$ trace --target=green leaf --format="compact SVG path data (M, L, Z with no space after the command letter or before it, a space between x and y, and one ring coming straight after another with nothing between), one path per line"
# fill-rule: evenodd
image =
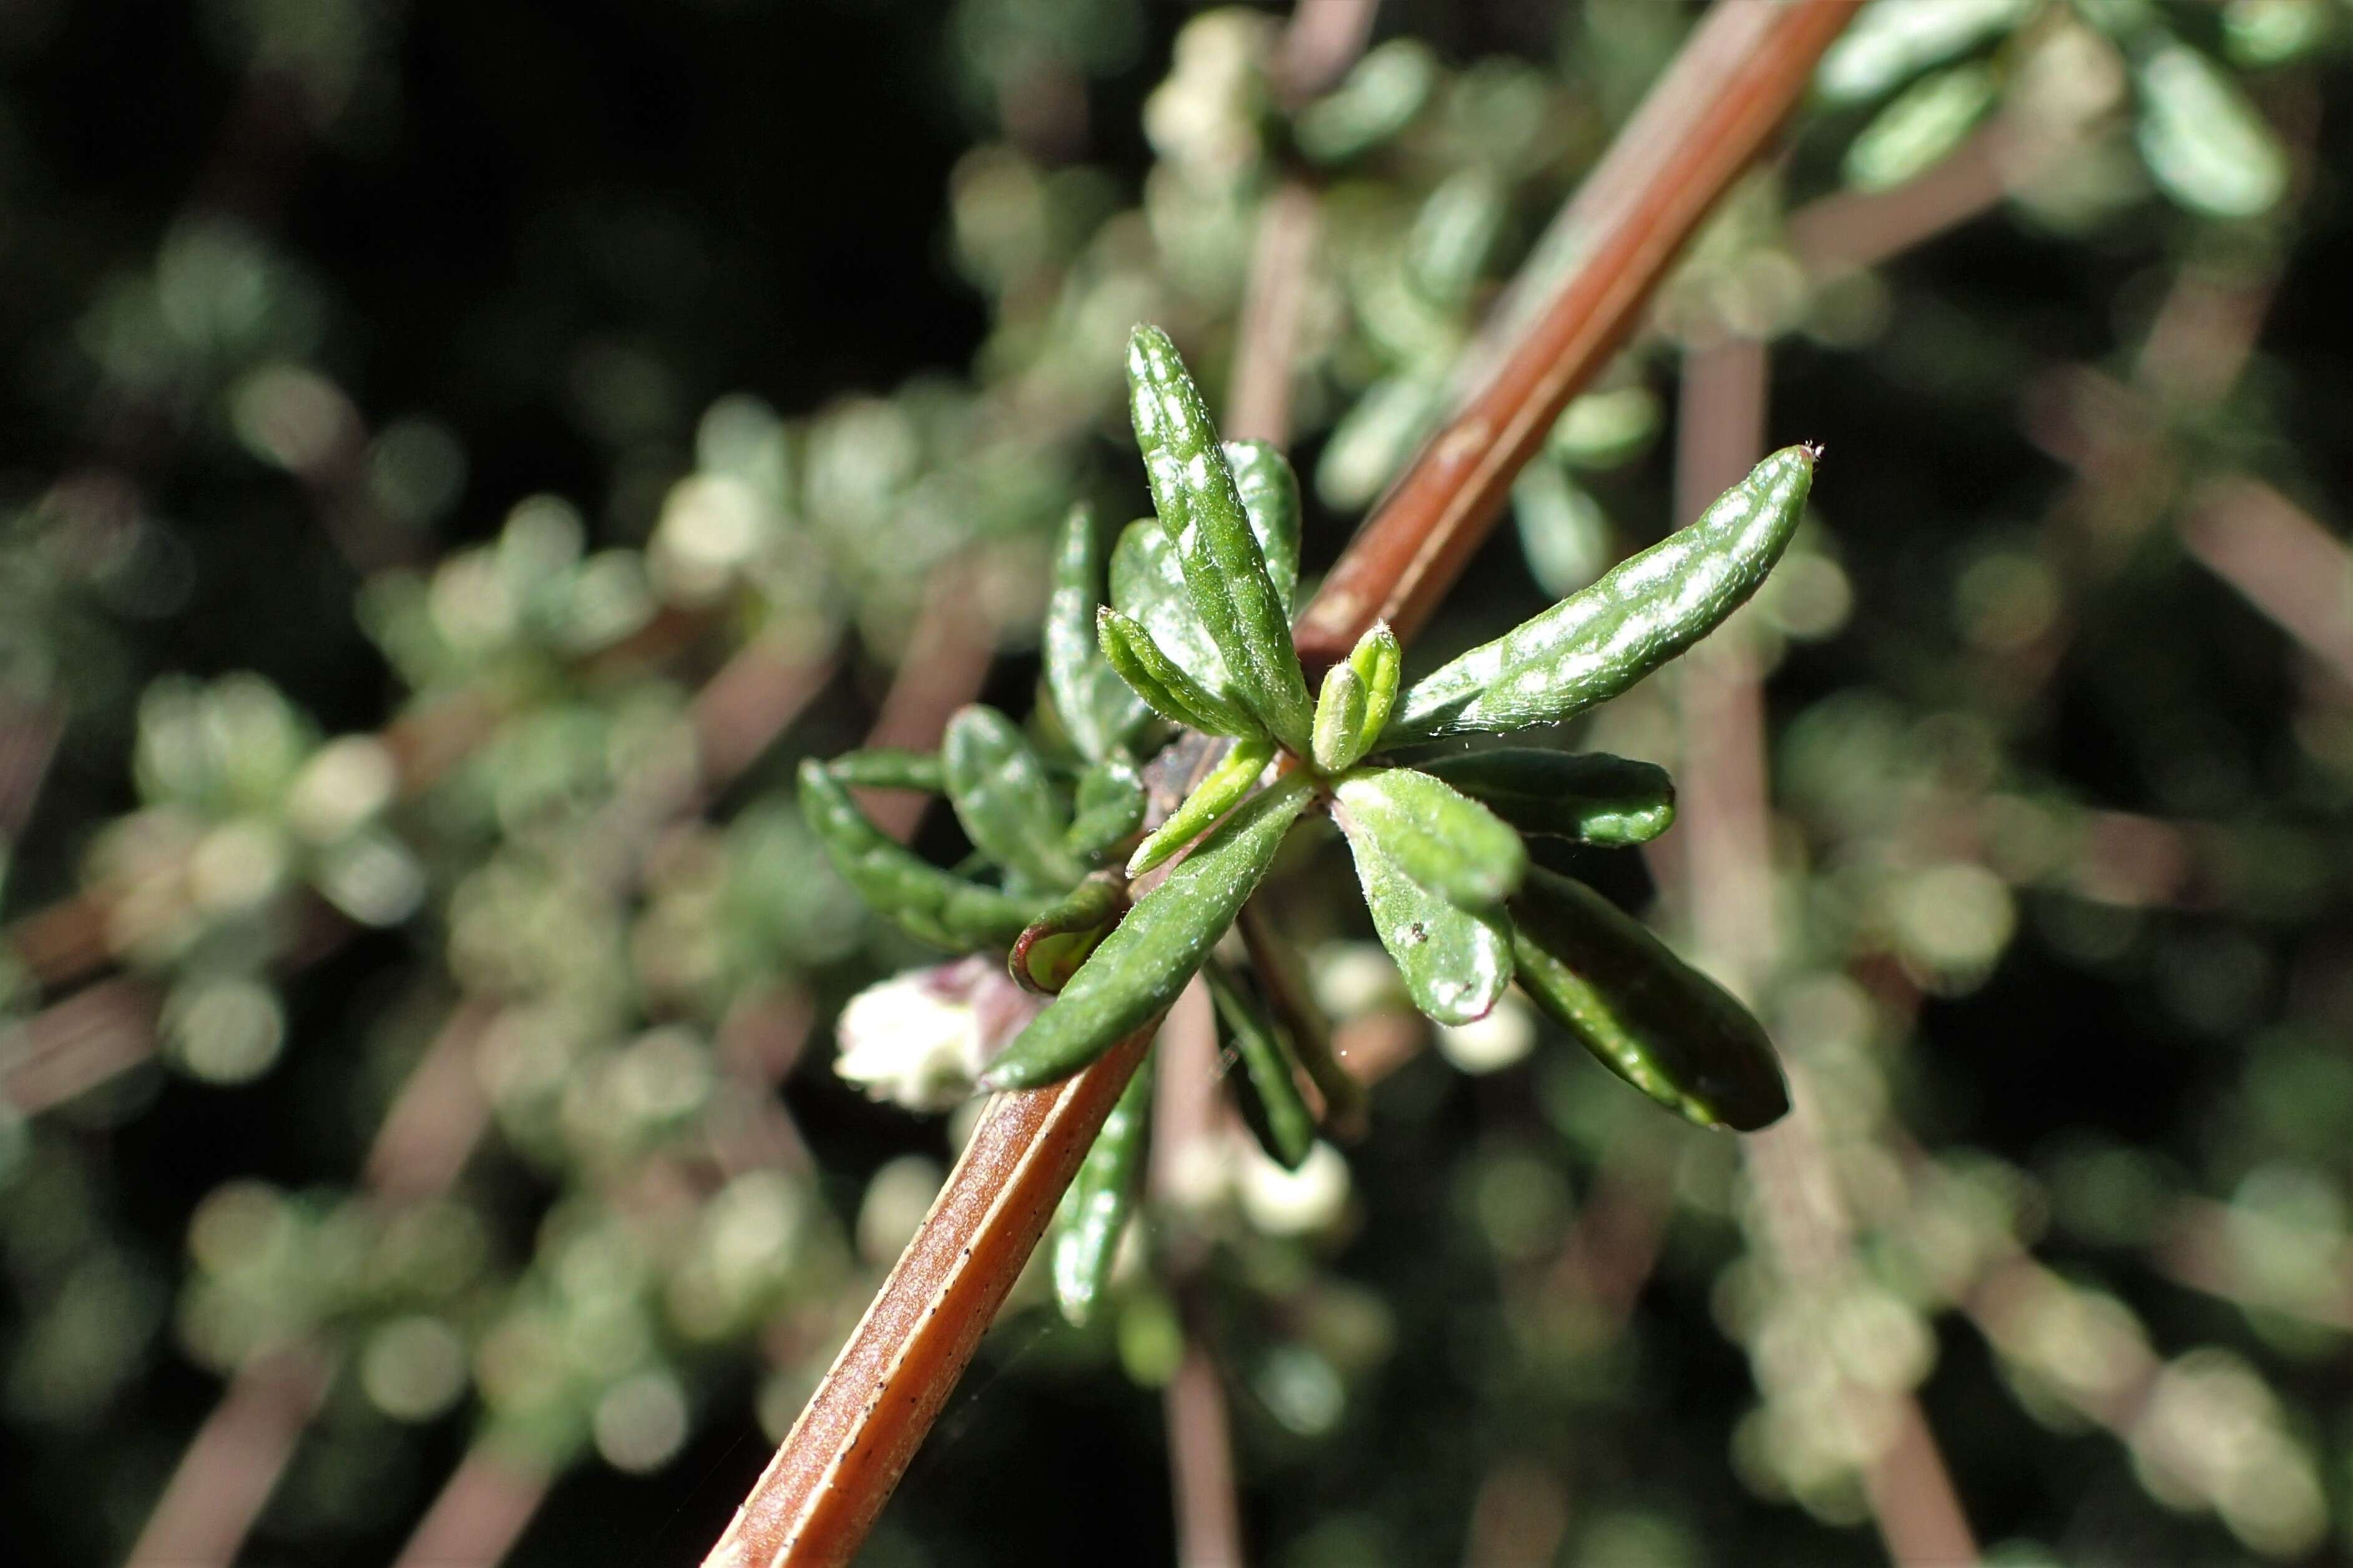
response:
M1201 781L1160 827L1145 839L1131 857L1125 871L1131 879L1140 877L1190 842L1244 799L1275 755L1274 742L1261 736L1236 741L1218 765Z
M1378 621L1363 635L1349 656L1348 664L1365 686L1366 709L1359 755L1371 745L1388 723L1400 686L1403 657L1400 644L1387 621Z
M1316 489L1324 501L1337 510L1353 511L1366 506L1389 482L1444 416L1447 395L1444 384L1434 378L1399 374L1369 385L1335 427L1315 468Z
M1406 693L1382 740L1387 745L1472 731L1505 731L1567 720L1625 690L1698 640L1748 598L1784 551L1802 514L1817 455L1811 447L1792 447L1773 454L1707 509L1696 522L1617 566L1595 584L1493 642L1473 648L1419 682Z
M1169 1006L1268 870L1282 842L1313 795L1313 780L1296 773L1263 792L1235 813L1128 914L1060 993L982 1076L981 1084L991 1090L1036 1088L1079 1070Z
M1150 714L1101 655L1094 623L1106 582L1104 553L1090 509L1075 506L1064 523L1055 563L1052 592L1043 628L1044 666L1055 707L1078 750L1090 761L1099 763L1121 754Z
M1645 843L1665 831L1674 818L1674 788L1666 770L1651 763L1599 752L1572 753L1530 749L1504 748L1418 761L1414 765L1480 801L1521 834L1558 837L1590 845L1622 848Z
M954 875L929 865L877 829L854 803L846 787L817 759L808 759L799 767L799 797L804 815L842 877L871 907L920 940L957 952L1008 947L1048 908L1048 900L1019 898Z
M947 789L943 763L936 755L893 748L871 748L837 756L825 763L829 773L843 783L856 787L900 789L930 794L944 794Z
M1255 738L1265 733L1256 718L1222 694L1199 683L1139 623L1108 606L1098 613L1098 641L1111 667L1137 695L1166 720L1210 733Z
M1423 204L1407 237L1403 260L1407 280L1425 300L1442 308L1455 310L1468 303L1493 253L1509 209L1504 188L1493 172L1475 163L1440 183Z
M1365 769L1345 775L1335 786L1336 814L1354 840L1364 834L1407 875L1451 903L1472 910L1494 910L1518 885L1527 865L1525 848L1518 835L1488 809L1430 774L1409 768Z
M2286 156L2271 127L2222 71L2201 53L2177 42L2166 42L2135 63L2142 107L2137 140L2151 174L2175 202L2193 212L2220 219L2243 219L2268 212L2285 192L2289 172Z
M1097 763L1082 773L1077 785L1074 816L1064 840L1073 852L1090 860L1107 853L1138 830L1145 816L1149 798L1135 766L1115 756Z
M1981 63L1969 63L1933 75L1909 88L1881 110L1850 144L1841 165L1846 183L1867 192L1896 186L1925 172L1956 148L1995 101L1998 88L1992 69Z
M1704 1126L1752 1131L1778 1119L1788 1108L1788 1089L1763 1028L1734 996L1670 951L1655 935L1595 892L1574 880L1537 868L1509 905L1521 986L1543 1011L1563 1026L1610 1069L1664 1106Z
M1817 84L1824 98L1836 103L1856 103L1879 97L1924 68L1950 58L2023 20L2039 0L1872 0L1824 55L1817 73Z
M1140 325L1132 336L1128 361L1132 416L1156 511L1170 538L1196 612L1224 661L1233 693L1285 747L1303 755L1309 747L1312 706L1291 637L1289 619L1201 395L1167 336L1156 328Z
M1415 1005L1436 1022L1452 1025L1470 1023L1491 1011L1513 976L1512 945L1507 926L1497 915L1470 911L1447 901L1402 870L1362 824L1344 814L1339 822L1349 841L1361 887L1377 935L1398 966Z
M1255 994L1214 958L1202 967L1219 1013L1224 1019L1250 1084L1258 1116L1250 1119L1268 1154L1285 1169L1297 1170L1314 1146L1317 1127L1295 1080L1293 1054L1276 1025L1263 1012Z
M1368 738L1366 733L1366 694L1364 681L1353 668L1344 662L1327 670L1320 689L1312 732L1312 754L1314 766L1327 775L1344 772L1361 757Z
M1252 531L1258 541L1267 570L1287 616L1293 608L1298 577L1302 519L1301 494L1297 477L1287 458L1271 444L1258 440L1231 440L1222 446Z
M957 711L945 727L942 754L950 801L971 842L993 860L1035 882L1058 889L1071 886L1085 875L1086 868L1063 842L1070 819L1037 754L1018 728L997 710L975 703Z
M1655 436L1661 418L1658 399L1649 387L1637 384L1588 392L1572 400L1546 436L1546 454L1572 469L1607 469L1617 468L1639 455Z
M1387 721L1397 696L1402 663L1401 647L1385 621L1366 630L1345 663L1327 671L1317 706L1314 741L1315 766L1327 774L1336 774L1351 767L1368 751Z
M1336 89L1305 107L1297 116L1293 128L1297 146L1311 159L1326 164L1343 162L1382 144L1402 132L1429 102L1440 78L1439 65L1428 48L1417 41L1399 37L1370 50L1359 60Z
M1122 881L1107 873L1095 873L1084 880L1021 932L1008 953L1008 971L1017 983L1040 994L1057 994L1127 910L1129 901Z
M1050 1267L1057 1302L1067 1321L1083 1328L1107 1286L1123 1234L1134 1210L1147 1161L1154 1075L1154 1059L1147 1054L1113 1106L1057 1209L1050 1246Z
M1537 584L1554 597L1564 597L1590 584L1609 564L1610 524L1599 501L1569 476L1561 464L1546 457L1529 462L1512 489L1512 507L1524 556Z

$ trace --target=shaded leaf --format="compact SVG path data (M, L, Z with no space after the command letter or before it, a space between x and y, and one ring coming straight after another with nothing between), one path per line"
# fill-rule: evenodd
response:
M826 763L828 772L842 783L858 787L900 789L932 794L946 793L944 767L939 756L894 748L871 748L839 755Z
M971 842L996 862L1039 884L1064 889L1085 876L1086 868L1063 842L1070 818L1039 759L1021 731L995 709L975 703L961 710L950 719L944 734L942 754L950 801Z
M1788 1108L1788 1089L1764 1029L1734 996L1670 951L1655 935L1583 884L1538 868L1509 905L1521 984L1533 1000L1614 1072L1668 1108L1702 1125L1751 1131L1778 1119Z
M1140 828L1146 812L1148 797L1136 767L1116 756L1097 763L1082 773L1078 781L1073 818L1064 839L1073 852L1091 859L1113 849Z
M1645 843L1665 831L1674 819L1674 788L1666 770L1651 763L1599 752L1575 753L1521 748L1504 748L1419 761L1414 765L1478 800L1522 834L1551 836L1602 847L1629 847Z
M1316 1124L1294 1078L1294 1057L1282 1034L1245 984L1213 959L1202 967L1218 1010L1225 1022L1251 1088L1250 1102L1258 1114L1248 1119L1269 1155L1286 1169L1297 1170L1315 1144Z
M1050 1266L1057 1304L1066 1320L1075 1326L1085 1326L1109 1281L1120 1242L1140 1191L1148 1152L1154 1074L1154 1059L1147 1054L1113 1106L1058 1207L1050 1243Z
M1027 989L1046 995L1059 993L1129 908L1126 891L1120 879L1106 873L1091 875L1021 932L1008 954L1008 973Z

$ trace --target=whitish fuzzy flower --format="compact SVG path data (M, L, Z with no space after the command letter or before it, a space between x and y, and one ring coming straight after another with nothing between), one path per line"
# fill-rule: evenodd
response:
M1458 1069L1472 1075L1490 1073L1515 1065L1529 1054L1536 1038L1535 1021L1531 1006L1516 992L1507 993L1489 1013L1468 1024L1440 1027L1435 1036L1439 1052Z
M1037 1012L1041 1001L1018 988L997 963L977 956L903 973L866 989L849 1002L839 1017L837 1073L871 1096L919 1111L948 1110L972 1094L976 1079L994 1056Z
M1252 1141L1246 1145L1239 1190L1243 1214L1256 1229L1270 1235L1307 1236L1329 1229L1345 1214L1350 1190L1350 1174L1345 1158L1328 1143L1318 1142L1297 1171L1288 1171L1266 1156Z

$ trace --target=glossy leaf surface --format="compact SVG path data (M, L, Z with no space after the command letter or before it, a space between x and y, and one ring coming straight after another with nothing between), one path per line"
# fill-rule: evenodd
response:
M1124 753L1128 742L1149 717L1148 710L1102 656L1094 623L1106 586L1106 554L1090 509L1075 506L1065 522L1057 548L1052 591L1042 631L1044 667L1057 711L1076 747L1088 760L1099 763Z
M1472 731L1502 731L1568 719L1623 691L1697 641L1749 597L1785 549L1802 514L1815 461L1812 449L1794 446L1773 454L1707 509L1699 521L1616 567L1590 586L1500 638L1469 651L1414 685L1404 696L1382 740L1388 744Z
M1349 840L1361 888L1377 935L1398 965L1416 1006L1441 1024L1468 1024L1490 1012L1513 978L1513 952L1508 927L1497 914L1470 911L1451 903L1407 874L1362 826L1343 814L1341 825Z
M1385 856L1413 879L1446 900L1471 909L1495 909L1517 887L1527 865L1525 847L1516 832L1484 806L1430 774L1408 768L1366 769L1350 773L1335 787L1337 813L1354 839L1367 834Z
M1312 706L1291 637L1289 618L1200 393L1167 336L1157 329L1143 325L1131 338L1128 363L1132 416L1157 515L1169 536L1196 614L1224 661L1233 694L1288 748L1303 755L1308 751Z
M1098 615L1099 643L1109 663L1134 693L1169 721L1212 734L1255 737L1265 732L1255 716L1220 692L1202 684L1138 622L1115 610L1106 608Z
M1664 1106L1704 1126L1752 1131L1778 1119L1788 1108L1788 1089L1766 1033L1746 1007L1717 984L1676 955L1649 930L1582 884L1538 868L1509 906L1522 989L1610 1069Z
M1503 748L1417 762L1415 765L1482 803L1521 834L1557 837L1600 847L1631 847L1650 841L1672 824L1675 809L1674 789L1668 773L1655 764L1599 752L1573 753L1525 748Z

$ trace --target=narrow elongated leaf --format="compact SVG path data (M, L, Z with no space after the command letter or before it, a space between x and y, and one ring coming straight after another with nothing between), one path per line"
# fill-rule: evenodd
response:
M1113 849L1140 827L1149 801L1138 771L1127 762L1116 757L1097 763L1081 775L1077 787L1073 818L1065 840L1074 853L1092 859Z
M1050 1269L1057 1303L1069 1323L1085 1326L1109 1281L1120 1242L1140 1190L1148 1152L1154 1061L1147 1054L1114 1105L1057 1209L1050 1246Z
M1303 756L1309 746L1312 704L1292 642L1289 619L1201 395L1164 331L1140 325L1132 335L1128 363L1132 416L1156 512L1171 539L1197 615L1223 658L1234 693L1286 747Z
M1244 800L1275 754L1273 742L1260 736L1235 742L1216 768L1190 793L1166 822L1142 843L1130 858L1126 870L1132 879L1162 863Z
M1363 683L1366 694L1366 707L1357 753L1360 757L1385 729L1395 704L1401 679L1403 650L1389 624L1382 620L1367 629L1349 656L1348 665Z
M2137 140L2151 174L2175 201L2193 212L2222 219L2248 218L2270 210L2285 192L2289 174L2286 154L2263 116L2214 62L2186 45L2169 41L2136 64L2136 76L2143 105Z
M1105 553L1090 509L1075 506L1064 524L1055 561L1052 592L1043 628L1043 656L1049 687L1064 726L1082 754L1096 763L1124 753L1128 742L1148 718L1148 711L1102 657L1094 623L1106 584Z
M1050 900L1021 898L958 877L927 864L875 827L823 763L810 758L799 768L799 796L804 815L842 876L871 907L920 940L957 952L1008 947L1049 907Z
M1264 876L1285 836L1313 795L1313 780L1294 773L1247 803L1134 907L1052 1002L999 1057L980 1080L989 1089L1031 1089L1074 1073L1170 1005Z
M1884 190L1914 178L1953 151L1993 103L1999 88L1990 67L1972 62L1944 70L1914 85L1887 105L1851 143L1841 164L1848 184L1866 191Z
M1518 885L1527 865L1525 847L1516 833L1485 807L1430 774L1408 768L1365 768L1343 777L1335 789L1339 815L1354 838L1360 833L1369 836L1384 855L1409 877L1449 902L1475 910L1494 910Z
M1674 819L1674 789L1667 772L1652 763L1598 752L1574 753L1519 748L1504 748L1417 762L1415 765L1483 804L1521 834L1556 837L1601 847L1629 847L1645 843L1665 831Z
M1070 819L1037 754L1018 728L995 709L975 703L955 712L945 728L942 754L951 803L972 844L1001 865L1038 883L1057 888L1069 887L1085 875L1086 868L1063 842Z
M1343 813L1339 820L1349 842L1359 880L1377 935L1398 964L1415 1005L1438 1023L1456 1025L1472 1022L1491 1010L1512 981L1514 964L1509 928L1499 914L1468 910L1452 904L1405 873L1360 823Z
M1194 609L1171 539L1155 518L1134 521L1122 533L1113 554L1110 576L1112 608L1141 624L1157 646L1200 686L1233 702L1226 664Z
M1081 883L1020 933L1008 954L1008 970L1015 981L1032 992L1049 995L1059 993L1129 908L1125 889L1120 880L1108 873L1094 873Z
M857 787L900 789L933 794L946 793L944 767L936 755L893 748L871 748L837 756L825 763L829 773L843 783Z
M1873 0L1824 55L1816 77L1823 96L1833 102L1859 102L1880 96L1920 70L1951 58L2023 19L2034 7L2035 0Z
M1430 100L1440 78L1440 68L1427 47L1413 39L1395 38L1370 50L1360 59L1337 89L1306 107L1295 119L1293 132L1301 151L1318 163L1335 163L1358 155L1401 133Z
M1298 578L1302 508L1299 481L1288 459L1272 445L1257 439L1223 442L1224 451L1252 531L1259 542L1267 572L1287 616L1293 609Z
M1617 566L1599 581L1493 642L1474 647L1408 689L1382 740L1388 744L1472 731L1505 731L1567 719L1628 689L1699 639L1748 598L1782 553L1801 516L1818 453L1803 445L1774 453L1715 501L1697 521Z
M1279 1027L1267 1016L1253 993L1213 958L1202 968L1219 1013L1225 1022L1250 1083L1257 1116L1249 1118L1268 1154L1286 1169L1298 1170L1314 1145L1316 1125L1294 1078L1294 1058Z
M1350 665L1342 662L1326 671L1317 700L1312 738L1313 760L1317 769L1329 775L1344 772L1362 755L1366 741L1366 695L1364 680Z
M1210 733L1240 737L1263 735L1264 730L1254 715L1222 693L1202 685L1139 624L1113 609L1106 608L1098 614L1098 640L1106 658L1124 681L1156 711L1172 721Z
M1704 1126L1752 1131L1778 1119L1788 1108L1788 1089L1763 1028L1735 997L1673 953L1654 934L1581 883L1538 868L1509 905L1522 989L1610 1069L1664 1106Z

